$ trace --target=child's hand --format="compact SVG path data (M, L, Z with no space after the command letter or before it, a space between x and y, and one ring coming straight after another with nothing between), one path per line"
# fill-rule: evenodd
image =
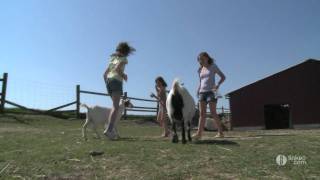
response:
M153 92L152 94L151 92L150 97L155 98L156 98L155 94Z
M216 93L218 90L219 86L214 86L212 90L212 92Z
M128 79L128 78L127 74L124 73L123 76L123 78L126 82Z

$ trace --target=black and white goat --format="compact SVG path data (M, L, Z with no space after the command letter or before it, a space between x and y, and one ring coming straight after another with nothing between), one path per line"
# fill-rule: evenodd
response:
M95 132L97 136L97 138L100 138L100 136L98 132L97 131L97 126L100 125L105 125L105 127L108 123L109 118L112 108L97 106L90 107L85 104L81 104L81 106L87 109L86 118L85 122L83 125L82 130L82 134L84 139L87 140L86 131L87 126L90 124ZM121 99L119 104L119 108L117 116L115 123L114 130L116 134L118 134L117 129L117 123L120 119L125 108L127 107L132 108L133 106L130 101L129 99Z
M172 89L170 91L167 97L166 104L168 115L172 124L173 133L172 142L174 143L178 143L179 139L176 130L176 125L177 123L181 124L182 130L182 143L185 144L186 142L185 133L186 127L188 131L188 140L192 142L191 133L191 122L193 117L194 117L196 109L195 108L195 102L193 98L190 94L185 87L184 87L179 83L178 79L175 79L173 83Z

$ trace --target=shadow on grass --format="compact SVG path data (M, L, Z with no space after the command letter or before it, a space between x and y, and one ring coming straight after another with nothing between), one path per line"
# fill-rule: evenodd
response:
M147 137L138 136L136 137L122 137L116 141L120 141L135 142L143 142L141 141L146 142L166 142L166 141L171 143L171 139L158 137L151 137L153 136Z
M229 145L240 146L237 142L226 140L200 140L192 142L195 144L199 144L202 145L200 144L213 145Z
M141 119L139 120L135 120L131 121L138 125L154 126L159 126L159 124L153 119Z
M236 142L228 140L198 140L200 141L196 141L188 142L188 143L201 145L205 144L206 145L224 145L241 146ZM172 139L164 139L158 138L154 139L150 138L132 137L122 137L116 141L134 142L142 142L140 141L149 142L154 142L167 141L168 143L172 143L171 140ZM181 144L181 141L180 142Z
M283 133L284 134L281 133L277 134L260 134L256 136L267 136L265 137L272 136L270 137L274 136L278 137L281 136L297 136L295 134Z
M140 141L140 139L136 137L122 137L117 140L115 141L125 141L129 142Z

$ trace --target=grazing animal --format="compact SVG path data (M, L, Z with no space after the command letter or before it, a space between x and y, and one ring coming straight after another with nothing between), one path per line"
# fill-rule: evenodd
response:
M179 83L178 79L175 79L173 83L172 88L169 93L166 101L166 105L169 118L172 124L172 128L174 133L172 138L172 142L174 143L178 143L179 139L176 130L176 125L177 123L181 124L182 130L182 143L185 144L186 142L185 133L186 127L188 131L188 140L192 142L191 133L191 123L192 119L194 116L196 111L195 106L195 102L193 98L190 94L185 87L184 87Z
M83 123L82 131L82 135L85 140L87 140L86 131L87 126L90 124L91 124L93 129L95 132L97 136L97 138L100 138L100 136L98 132L97 131L97 126L100 125L107 125L109 120L109 116L111 112L112 108L108 108L99 106L96 106L90 107L85 104L81 104L81 106L87 109L86 118L84 125ZM119 105L119 109L118 114L116 120L116 125L117 123L121 117L123 112L126 107L132 108L133 106L130 101L129 99L121 99ZM117 129L115 124L115 133L118 134Z

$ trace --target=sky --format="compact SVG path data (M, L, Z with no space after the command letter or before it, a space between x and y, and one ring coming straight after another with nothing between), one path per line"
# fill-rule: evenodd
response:
M0 0L0 73L8 72L9 76L7 99L29 107L40 108L49 108L68 103L75 100L75 87L78 83L83 90L106 92L105 86L102 76L108 63L109 56L113 53L118 42L127 41L138 50L133 55L128 57L129 63L126 67L128 82L124 84L124 89L130 97L149 98L150 93L154 91L154 81L157 76L163 76L169 85L168 90L174 78L179 77L196 100L196 92L199 82L197 71L199 65L196 58L200 52L206 51L215 59L217 64L226 76L226 81L221 86L220 90L221 94L225 94L270 75L302 62L309 58L320 59L320 0L314 0L177 0L19 0ZM85 95L80 100L90 105L111 106L110 98ZM219 99L218 106L229 107L227 99Z

